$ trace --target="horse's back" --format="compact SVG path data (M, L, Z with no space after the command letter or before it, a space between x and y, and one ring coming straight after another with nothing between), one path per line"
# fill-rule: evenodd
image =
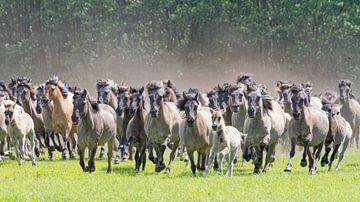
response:
M326 114L323 110L319 109L316 107L310 107L308 108L312 117L313 129L312 134L313 132L313 139L311 144L316 145L322 142L326 137L328 133L329 129L329 122L328 118Z
M277 141L278 138L282 136L285 130L286 124L286 117L284 112L280 105L276 101L272 101L272 109L273 110L269 111L269 115L271 118L271 123L270 138L274 140L275 141Z

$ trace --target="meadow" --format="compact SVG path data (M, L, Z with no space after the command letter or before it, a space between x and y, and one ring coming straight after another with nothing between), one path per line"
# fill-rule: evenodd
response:
M274 168L269 172L256 175L252 174L253 166L250 162L242 167L237 163L234 170L234 176L230 178L222 175L212 170L208 177L203 177L202 172L197 172L196 176L192 175L190 169L186 170L183 162L176 159L172 167L170 175L166 176L163 172L155 173L153 164L147 160L146 172L134 173L134 161L123 162L117 165L113 165L113 170L111 174L106 173L106 160L96 160L96 171L90 174L82 172L77 159L68 161L56 160L51 162L44 159L45 155L39 158L36 166L32 166L30 162L25 162L20 168L15 160L6 159L0 162L0 201L360 201L360 150L350 149L346 154L339 172L333 171L328 172L326 168L319 167L315 176L308 175L307 168L299 167L300 158L298 152L295 159L292 173L284 173L283 170L287 162L287 155L279 155L275 162ZM57 159L60 159L60 155L56 155Z

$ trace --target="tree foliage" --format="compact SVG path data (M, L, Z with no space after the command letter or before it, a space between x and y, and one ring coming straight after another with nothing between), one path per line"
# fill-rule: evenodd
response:
M120 61L155 61L162 58L172 57L189 62L201 62L210 60L223 61L236 59L257 61L265 66L269 65L288 64L290 68L316 69L318 73L330 71L335 74L352 75L360 75L360 2L351 0L319 0L315 1L305 0L174 0L59 0L2 0L0 4L0 48L1 74L14 69L26 71L41 67L50 74L55 68L70 69L80 63L96 66L96 62L99 58L116 57Z

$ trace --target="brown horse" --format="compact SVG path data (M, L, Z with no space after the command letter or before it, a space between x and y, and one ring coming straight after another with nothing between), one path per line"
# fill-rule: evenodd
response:
M69 92L66 92L66 88L64 84L58 77L54 77L46 82L46 88L45 93L43 97L43 103L47 104L51 101L53 101L54 107L52 114L53 126L54 133L63 135L64 144L62 146L63 159L68 159L68 154L67 147L69 142L69 150L71 153L71 158L74 159L75 157L75 150L76 142L74 136L74 132L76 131L76 127L73 127L71 117L73 110L73 104L63 97Z
M118 86L117 101L118 105L116 109L117 119L117 138L119 142L119 146L117 155L116 159L121 158L122 161L132 160L132 146L127 144L126 132L127 126L131 118L129 110L130 100L130 88L123 84Z
M142 162L142 170L144 171L146 163L146 157L147 137L144 128L144 120L147 112L144 107L144 99L143 95L144 87L140 88L130 88L131 97L130 98L130 103L129 112L132 117L127 127L127 131L126 132L128 143L136 147L135 160L135 169L138 173Z

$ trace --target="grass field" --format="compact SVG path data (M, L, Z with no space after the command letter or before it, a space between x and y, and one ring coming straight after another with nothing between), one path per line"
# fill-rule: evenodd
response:
M239 164L235 164L234 177L229 178L212 171L206 179L199 171L196 177L192 175L190 169L185 171L184 164L177 159L174 163L170 175L166 176L162 173L155 173L153 164L148 161L146 171L139 173L134 172L134 161L113 165L113 171L110 175L106 173L106 160L96 160L96 172L91 174L82 172L78 161L68 161L56 160L52 162L40 158L36 166L32 166L30 162L25 162L22 167L18 166L16 161L7 159L0 162L0 201L122 201L246 201L360 201L360 150L349 150L346 155L342 164L340 172L332 171L327 173L327 168L319 168L316 176L308 175L307 169L299 166L300 159L298 152L295 159L292 173L286 173L282 172L287 162L287 154L277 157L273 170L263 174L256 175L252 174L253 166L249 163L242 168Z

